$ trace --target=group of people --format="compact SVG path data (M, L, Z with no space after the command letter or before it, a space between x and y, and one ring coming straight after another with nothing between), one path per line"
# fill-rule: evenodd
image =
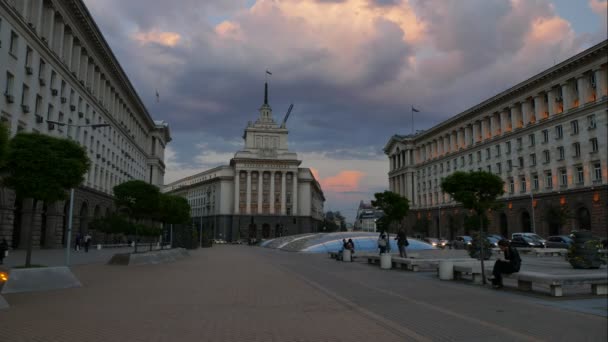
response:
M403 230L400 230L395 238L399 251L400 257L405 258L407 257L406 248L410 244L405 233ZM385 253L390 252L390 239L386 233L382 231L378 239L378 248L381 255Z
M81 247L84 247L85 252L88 252L91 242L92 239L91 235L87 233L84 237L79 233L78 233L75 239L74 246L74 250L76 251L80 251Z

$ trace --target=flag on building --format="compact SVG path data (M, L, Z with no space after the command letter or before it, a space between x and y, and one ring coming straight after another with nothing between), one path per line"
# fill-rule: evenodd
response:
M421 112L419 110L412 106L413 107L411 107L413 112Z
M272 73L270 71L266 70L266 74L272 75Z
M159 94L157 89L156 91L156 101L158 104L159 100Z

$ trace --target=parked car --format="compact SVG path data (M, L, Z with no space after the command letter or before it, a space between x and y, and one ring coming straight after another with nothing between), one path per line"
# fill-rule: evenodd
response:
M507 240L506 239L505 237L499 234L490 234L487 236L495 239L498 241L502 240L503 239Z
M511 246L516 247L537 248L543 248L545 247L544 243L540 242L538 239L534 239L528 236L524 235L517 235L519 236L514 236L512 240L511 241Z
M457 236L455 240L452 243L454 249L466 249L467 246L472 244L472 240L473 240L471 236Z
M430 244L434 247L441 248L445 248L447 244L447 241L438 239L439 238L427 237L422 240Z
M494 237L496 236L490 235L492 236L487 236L486 238L490 244L491 248L497 248L498 246L498 241L502 240L499 238Z
M547 242L545 244L547 248L564 248L566 249L570 247L570 245L574 243L574 242L570 236L566 235L560 235L556 236L551 236L547 238Z
M442 248L450 247L450 241L444 238L440 238L439 240L439 244L443 247Z
M516 237L517 236L525 236L541 242L541 243L545 243L546 241L545 239L538 235L534 233L525 232L521 232L519 233L513 233L512 235L512 239Z

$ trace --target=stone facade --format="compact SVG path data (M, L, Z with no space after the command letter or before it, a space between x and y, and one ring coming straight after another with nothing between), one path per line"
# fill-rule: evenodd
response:
M231 241L239 239L255 238L259 239L292 234L320 231L322 227L324 197L320 186L309 168L299 168L300 162L296 153L289 151L287 143L288 132L285 120L279 125L272 118L272 110L268 102L268 91L266 83L264 103L260 109L260 117L254 122L249 122L244 133L244 148L236 153L229 165L219 167L173 182L165 187L163 191L186 197L192 208L192 215L195 224L202 225L199 229L210 231L214 238Z
M2 93L0 100L0 119L9 129L11 137L20 132L34 132L75 140L87 150L91 165L84 182L75 192L74 211L74 232L86 232L88 222L95 216L103 215L112 210L112 187L128 180L139 179L147 181L160 187L164 182L164 148L171 139L168 124L153 120L113 54L81 0L19 0L15 1L0 1L0 82ZM0 237L6 238L13 247L22 247L29 228L34 230L34 247L59 247L65 242L64 231L67 206L62 202L49 204L37 203L35 209L30 199L17 200L10 189L0 189L0 219ZM100 124L106 127L93 127Z
M501 176L505 182L505 193L500 199L504 209L489 213L489 230L507 236L514 232L534 230L542 236L568 233L574 229L591 229L595 235L606 237L608 224L607 200L608 182L608 41L605 41L427 130L414 135L396 135L390 138L384 150L390 160L389 188L410 200L412 212L406 221L408 225L427 226L429 235L450 237L464 233L464 214L447 194L442 193L440 184L443 178L456 171L485 170Z

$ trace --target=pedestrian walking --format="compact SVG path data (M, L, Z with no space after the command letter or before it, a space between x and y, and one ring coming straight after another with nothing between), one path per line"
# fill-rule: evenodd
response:
M492 282L493 288L498 289L503 288L502 274L509 274L519 272L521 265L521 259L516 249L510 245L509 241L503 239L498 242L499 249L504 253L505 260L496 260L493 270L492 274L493 274Z
M82 238L80 233L78 233L75 239L74 245L74 249L77 253L80 249L80 247Z
M6 256L8 256L8 244L5 238L4 237L0 243L0 265L3 264L3 261Z
M90 245L92 237L91 236L88 232L84 239L84 243L85 251L87 254L90 246Z
M409 246L409 242L407 239L406 233L402 230L401 229L398 233L396 238L399 251L400 255L400 257L405 258L407 258L406 247Z
M383 254L387 252L387 247L388 243L387 239L387 235L383 232L380 236L378 240L378 247L380 251L380 254Z
M354 243L352 239L349 239L346 246L347 246L347 250L348 248L351 252L351 254L352 256L355 252L355 247Z

